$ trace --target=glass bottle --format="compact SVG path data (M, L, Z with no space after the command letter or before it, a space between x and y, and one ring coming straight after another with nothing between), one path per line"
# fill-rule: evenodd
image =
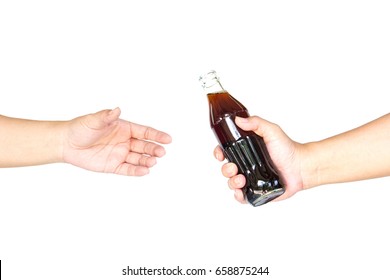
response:
M236 126L235 121L235 116L246 117L250 116L245 106L238 101L223 88L215 71L211 71L200 77L200 81L207 94L209 104L210 122L211 127L223 151L226 158L237 165L239 174L243 174L246 179L246 183L243 189L244 196L249 203L254 206L259 206L268 202L283 194L285 190L283 185L274 167L263 139L252 131L245 131Z

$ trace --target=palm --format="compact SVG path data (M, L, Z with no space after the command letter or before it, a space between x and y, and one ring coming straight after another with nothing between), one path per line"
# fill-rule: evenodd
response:
M284 199L293 195L298 191L302 189L302 180L300 175L299 164L299 156L298 158L300 144L293 141L281 130L276 129L274 130L270 130L271 133L267 135L264 135L264 140L267 146L267 149L277 170L279 171L279 175L281 176L286 188L286 192L280 199Z
M125 121L118 118L120 113L119 109L111 114L107 111L103 111L92 115L83 116L72 121L68 130L66 150L64 148L64 157L66 161L72 164L92 171L112 173L127 175L144 175L148 173L148 168L155 164L155 158L164 155L164 148L151 141L156 141L162 143L169 143L170 137L166 134L157 130Z

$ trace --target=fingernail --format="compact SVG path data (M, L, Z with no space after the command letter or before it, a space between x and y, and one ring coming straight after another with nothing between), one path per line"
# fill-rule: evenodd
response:
M235 172L234 165L233 164L229 164L227 170L227 171L229 174L230 175L234 175L234 170Z
M115 108L110 110L109 115L113 114L115 110L116 111L119 110L119 107L117 107Z
M241 177L238 176L234 178L234 183L238 185L241 184L241 180L242 182Z

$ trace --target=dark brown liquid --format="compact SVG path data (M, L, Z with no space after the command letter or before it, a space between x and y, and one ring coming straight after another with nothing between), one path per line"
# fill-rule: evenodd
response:
M227 92L223 92L208 94L210 114L210 125L224 152L226 158L237 165L239 173L244 175L246 179L246 183L243 189L244 194L248 202L254 206L259 206L268 202L284 193L284 188L274 167L263 139L252 131L245 131L236 126L234 121L236 116L245 117L249 117L247 109L238 101Z

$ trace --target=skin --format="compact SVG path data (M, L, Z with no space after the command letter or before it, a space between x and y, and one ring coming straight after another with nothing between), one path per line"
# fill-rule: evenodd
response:
M236 117L235 122L242 130L253 131L264 139L270 155L286 188L286 192L273 201L283 200L290 197L299 191L327 184L357 181L390 176L390 113L359 127L335 136L319 141L302 144L294 141L288 137L280 127L257 116L246 118ZM238 173L237 166L233 163L225 163L222 167L222 175L228 178L228 185L235 193L235 198L242 203L246 203L241 189L245 184L245 177ZM220 162L225 159L221 147L215 147L214 155Z
M11 118L4 116L0 116L0 167L8 167L27 166L54 163L68 163L91 171L111 173L130 176L142 176L148 174L150 168L156 164L156 159L165 155L165 149L161 144L167 144L171 142L171 137L166 133L147 126L137 124L120 119L120 108L112 110L104 110L96 113L78 117L69 121L39 121Z

